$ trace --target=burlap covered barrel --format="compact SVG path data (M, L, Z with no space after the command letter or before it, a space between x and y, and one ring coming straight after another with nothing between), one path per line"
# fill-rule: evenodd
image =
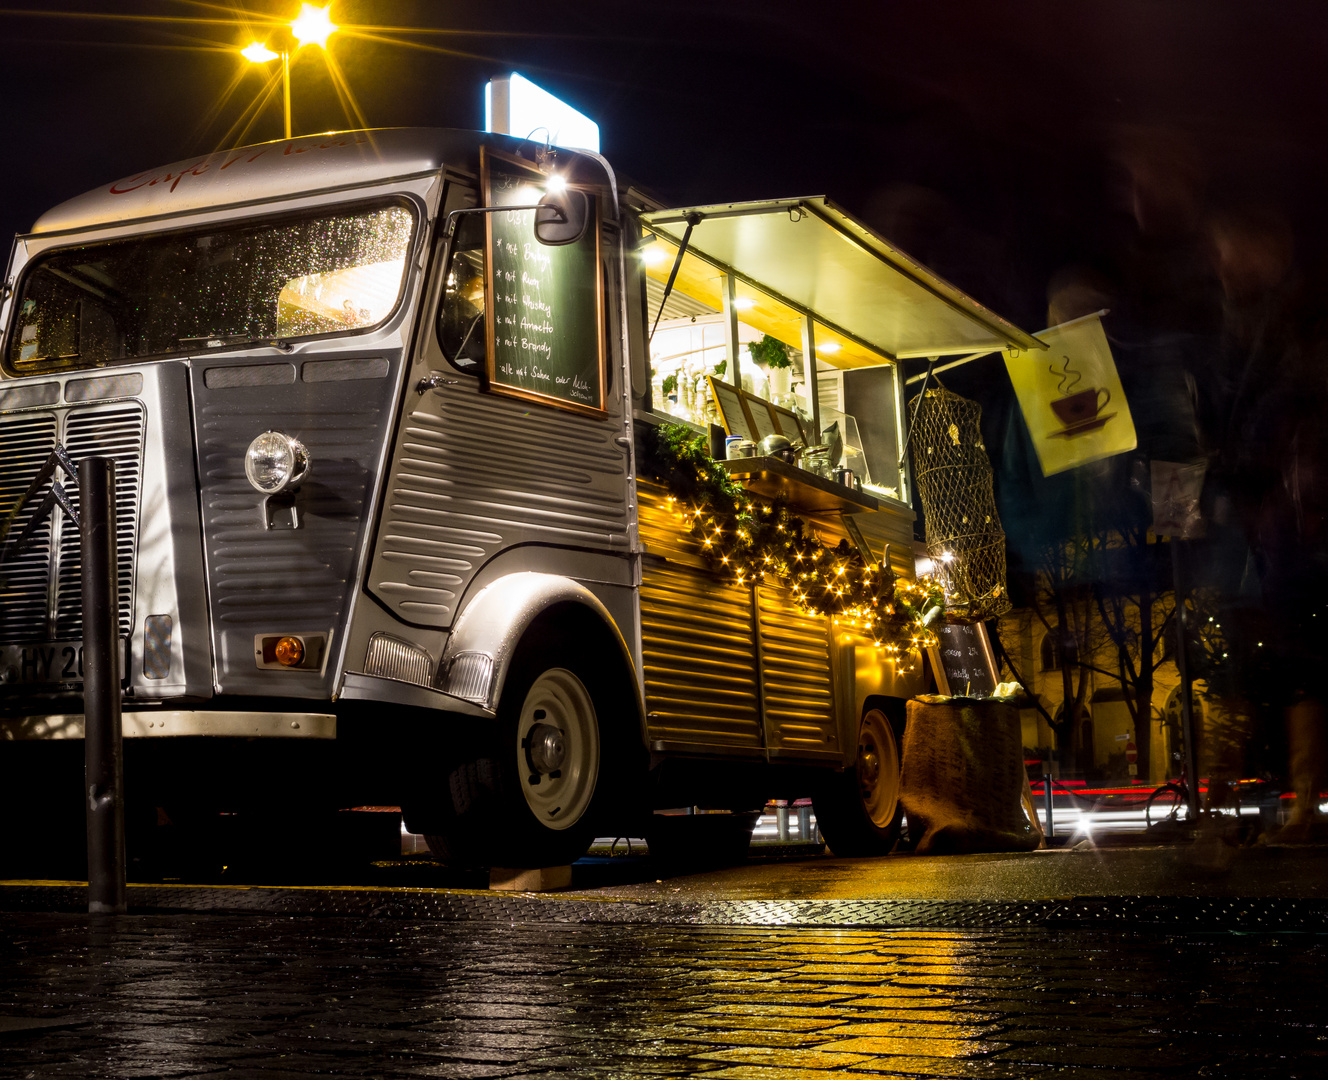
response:
M1019 712L1011 705L994 702L972 702L961 704L931 704L909 701L902 753L901 799L917 854L964 853L1032 850L1041 846L1042 830L1024 807L1028 784L1023 761Z

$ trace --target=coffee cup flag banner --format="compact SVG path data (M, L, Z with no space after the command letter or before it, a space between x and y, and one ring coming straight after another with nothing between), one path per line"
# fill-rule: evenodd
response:
M1044 475L1051 475L1132 450L1138 445L1136 431L1099 315L1095 314L1044 330L1034 336L1047 343L1048 349L1005 356L1008 372Z

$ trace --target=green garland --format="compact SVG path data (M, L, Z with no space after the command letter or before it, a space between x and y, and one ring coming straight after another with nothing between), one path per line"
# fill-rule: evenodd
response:
M772 577L784 582L807 612L841 619L874 638L878 645L894 654L937 643L931 627L943 610L943 593L930 578L915 582L898 577L884 563L867 564L858 551L842 539L834 549L823 544L781 497L770 502L752 496L709 457L703 438L678 425L666 425L642 428L644 455L640 470L665 484L682 527L699 541L702 552L712 568L734 584L750 584Z

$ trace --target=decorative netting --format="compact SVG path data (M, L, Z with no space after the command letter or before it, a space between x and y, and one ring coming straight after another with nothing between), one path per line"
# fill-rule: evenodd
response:
M909 414L914 417L910 437L917 486L923 509L928 553L934 564L934 573L945 587L949 612L974 622L1002 615L1010 609L1006 583L1005 539L994 501L993 474L980 433L980 406L941 387L926 389L909 403Z

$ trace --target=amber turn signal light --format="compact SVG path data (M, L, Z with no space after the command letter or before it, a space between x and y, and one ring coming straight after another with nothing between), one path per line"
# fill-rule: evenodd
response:
M292 636L286 636L279 639L275 645L274 652L275 659L284 666L291 667L297 666L303 661L305 653L304 646L300 639Z

